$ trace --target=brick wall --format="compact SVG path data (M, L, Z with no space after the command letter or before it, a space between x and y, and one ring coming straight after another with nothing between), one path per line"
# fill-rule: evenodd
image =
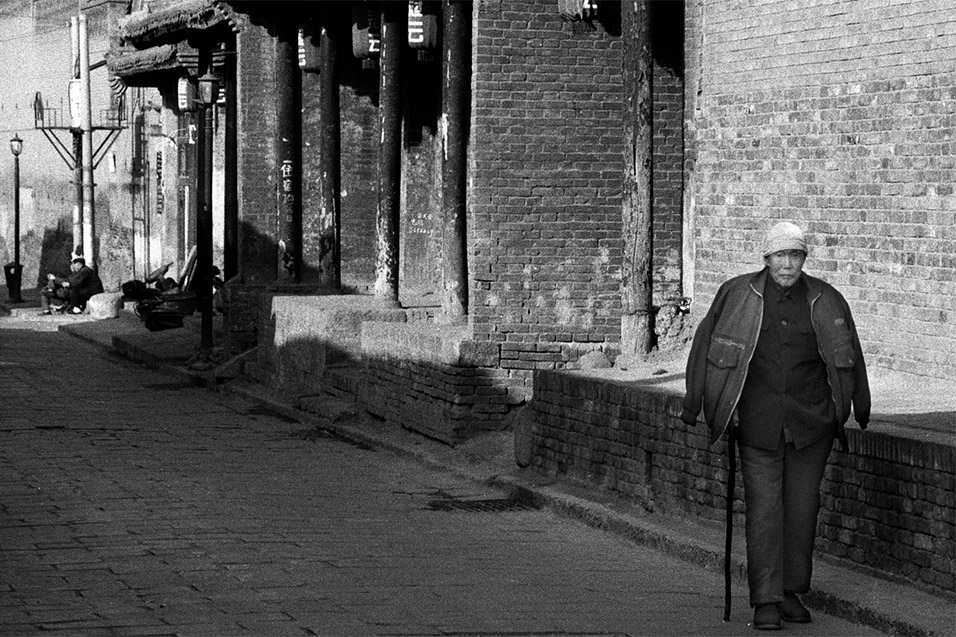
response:
M540 0L476 3L473 37L474 77L470 206L472 214L471 237L473 294L470 306L478 339L533 343L539 340L596 343L619 341L619 294L622 157L621 134L621 42L596 21L596 31L578 33L560 19L556 3Z
M341 129L342 191L341 204L342 280L344 284L363 289L373 283L375 279L377 189L378 125L377 115L378 77L376 70L363 70L361 60L355 59L347 49L340 54L341 74L340 103L341 113Z
M569 344L576 349L615 349L620 339L621 196L623 153L621 130L622 102L622 60L619 7L607 2L591 29L561 21L555 3L544 0L476 3L474 26L474 78L469 236L472 286L470 308L477 338L509 343L530 353L516 369L563 367L560 352L540 352L534 343ZM657 61L655 103L655 301L677 294L680 289L682 113L682 70L679 53ZM661 28L683 42L680 22ZM512 361L503 358L501 366L510 370Z
M402 222L399 253L400 263L400 299L404 305L438 304L441 281L442 180L442 144L439 121L441 116L442 84L442 65L440 52L432 56L434 61L419 61L413 50L403 50L403 94L404 106L402 172Z
M237 181L240 231L240 270L247 283L273 283L277 277L275 149L276 108L275 101L275 62L274 41L265 28L246 21L237 35L237 64L238 134Z
M726 500L726 442L722 439L711 449L704 424L691 428L680 422L682 392L660 387L661 379L641 384L614 376L614 371L603 378L578 372L537 371L534 376L533 423L535 470L550 475L561 475L629 497L658 512L693 516L718 523L723 519ZM931 589L952 592L956 586L953 557L956 552L956 499L956 455L951 445L905 439L870 431L849 429L849 452L833 451L824 482L817 551L909 579ZM735 511L743 512L742 481L738 475ZM737 527L743 528L743 513L738 513Z
M759 237L774 220L790 218L802 223L810 233L810 255L806 269L838 286L853 308L869 363L919 374L956 379L956 198L953 184L956 173L956 112L952 106L956 97L956 19L947 0L849 0L821 3L804 0L786 3L752 0L738 3L694 3L693 20L696 108L689 126L696 134L697 157L693 170L695 242L695 312L704 312L720 282L732 275L760 267Z

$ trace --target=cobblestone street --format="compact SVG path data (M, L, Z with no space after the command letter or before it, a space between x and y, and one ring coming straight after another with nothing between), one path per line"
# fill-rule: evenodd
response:
M0 628L1 634L142 635L724 635L751 634L745 590L735 589L733 622L722 624L722 579L717 575L543 510L524 510L500 501L504 495L366 444L354 442L238 398L219 394L111 355L62 333L9 330L0 333L0 386L4 387L0 465ZM785 627L789 634L865 635L876 632L816 612L813 625ZM491 500L484 508L462 506L462 500Z

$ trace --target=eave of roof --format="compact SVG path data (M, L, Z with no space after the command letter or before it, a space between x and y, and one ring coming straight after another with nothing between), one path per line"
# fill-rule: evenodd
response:
M156 86L162 80L172 75L180 75L185 73L196 56L195 50L184 43L165 44L141 50L123 49L114 49L106 54L107 67L111 75L121 80L123 84L130 86Z
M220 8L210 0L184 0L174 5L157 11L140 11L120 19L118 23L118 34L121 40L139 47L147 46L152 43L181 39L187 36L189 32L209 30L221 26L231 26L230 21Z

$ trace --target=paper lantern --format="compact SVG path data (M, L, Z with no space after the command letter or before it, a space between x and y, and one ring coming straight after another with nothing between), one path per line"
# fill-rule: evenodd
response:
M408 45L415 50L434 50L438 45L438 38L440 26L440 6L438 2L422 0L413 0L408 3Z

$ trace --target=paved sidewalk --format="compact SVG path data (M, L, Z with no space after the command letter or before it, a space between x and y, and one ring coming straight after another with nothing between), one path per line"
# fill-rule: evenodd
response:
M509 434L490 435L455 450L397 428L371 423L346 404L332 400L312 414L295 409L295 398L280 396L270 389L236 380L216 388L252 400L287 418L318 425L327 431L408 457L473 485L507 489L541 505L567 519L581 521L658 550L652 553L683 558L672 568L703 567L695 577L700 578L704 588L700 594L710 597L711 611L720 615L722 580L719 574L722 543L720 529L699 528L685 520L675 521L649 515L619 501L595 499L595 493L546 480L515 467L511 459L511 442ZM808 600L813 608L891 633L916 635L953 634L955 612L952 602L820 561L815 578L815 588ZM192 374L182 365L194 352L199 336L190 328L152 334L146 331L135 317L124 315L119 319L67 325L62 328L80 338L178 375L182 382L217 386L211 374ZM738 634L750 619L742 578L742 541L738 541L735 569L738 579L734 600L734 616L727 633L710 632L715 626L667 633L639 630L630 634ZM867 629L848 625L830 631L819 619L808 634L846 634ZM532 634L531 627L524 626L516 634Z

